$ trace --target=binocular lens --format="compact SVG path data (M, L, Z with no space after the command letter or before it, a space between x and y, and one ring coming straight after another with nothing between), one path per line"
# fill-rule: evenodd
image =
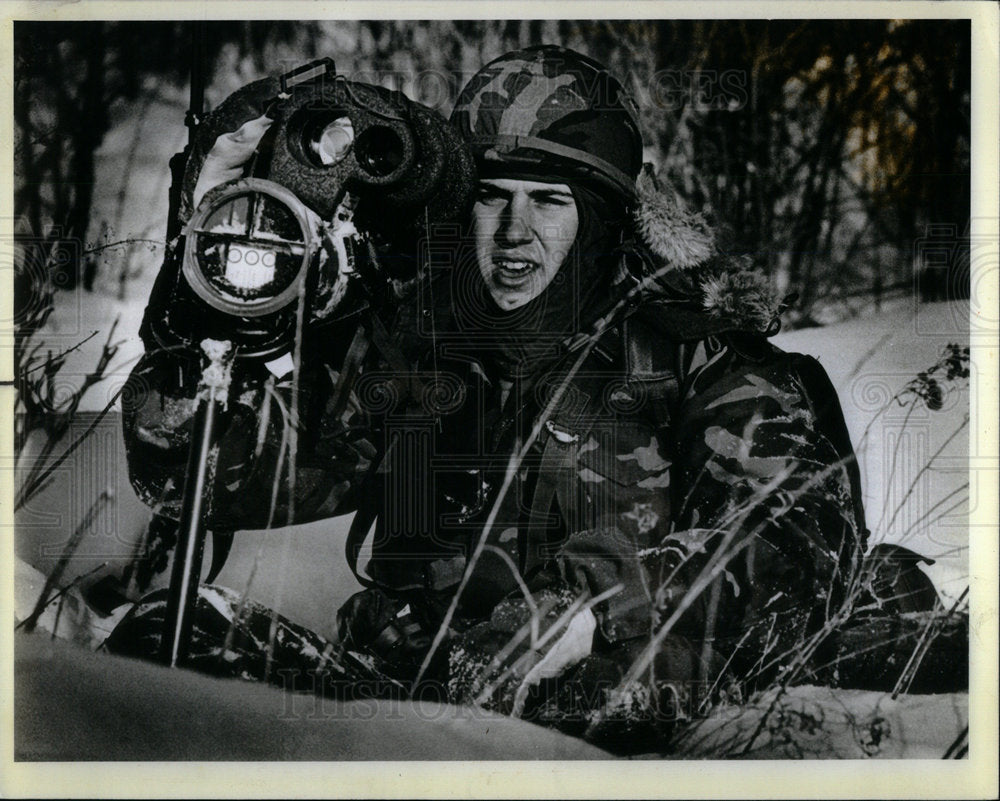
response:
M294 216L282 204L266 196L258 196L252 200L250 196L240 196L217 210L209 219L205 234L206 244L213 243L202 252L202 266L207 278L218 289L234 299L255 300L276 295L289 286L298 273L303 249L295 240L301 241L301 233Z
M354 131L352 121L347 117L341 117L327 125L321 132L317 142L309 144L317 154L319 159L323 165L331 165L340 162L349 152L354 139Z
M390 127L374 126L364 131L358 139L356 145L356 152L358 164L372 176L381 178L389 175L399 168L405 159L405 146L398 133Z
M289 123L290 138L297 139L293 150L299 151L299 159L303 158L315 167L325 167L337 164L349 153L354 141L354 128L351 120L344 111L337 109L328 109L316 112L305 109L301 109L294 114Z
M190 233L190 259L185 260L185 273L196 292L212 306L228 313L244 316L257 316L277 310L294 299L296 283L303 269L308 249L305 231L297 216L284 200L261 191L234 190L226 197L220 198Z

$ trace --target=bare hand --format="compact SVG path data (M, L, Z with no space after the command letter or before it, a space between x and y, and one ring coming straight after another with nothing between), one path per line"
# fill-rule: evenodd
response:
M264 134L274 121L264 115L245 123L235 131L220 135L216 140L206 157L193 193L193 200L195 207L210 189L221 184L241 177L245 166L252 156Z
M513 717L521 717L530 689L543 680L560 675L564 670L579 662L591 653L594 633L596 629L596 620L591 610L587 609L576 614L570 621L566 630L540 661L533 666L522 681L515 695L511 713Z

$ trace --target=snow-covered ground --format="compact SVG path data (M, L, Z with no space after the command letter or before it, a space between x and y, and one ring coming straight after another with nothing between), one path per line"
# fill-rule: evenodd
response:
M93 368L115 320L120 319L111 342L122 342L107 372L107 380L92 388L83 401L82 410L101 410L118 390L143 349L137 335L143 310L163 255L170 178L168 164L170 157L184 147L188 133L183 124L184 105L181 97L164 86L161 99L125 112L119 109L120 121L109 131L96 154L93 206L87 242L80 245L97 259L99 268L93 292L60 292L56 294L54 311L38 336L54 354L85 343L68 355L59 382L66 392L82 383L84 375Z
M48 761L214 761L453 760L609 759L610 755L584 742L526 722L488 712L433 703L377 700L342 702L292 694L261 684L215 678L105 654L93 654L37 634L18 637L15 668L19 691L15 715L18 759ZM249 777L238 769L232 771L233 786L250 790Z
M312 760L546 760L609 759L610 755L586 743L532 724L477 709L422 702L371 700L344 702L288 694L270 686L215 678L103 654L92 654L37 634L18 638L14 673L20 690L16 708L17 754L20 759L54 761L95 760ZM745 758L940 759L951 746L961 747L969 713L967 694L913 695L891 699L884 693L793 687L777 704L771 692L746 705L723 707L693 727L679 740L677 759ZM762 716L772 721L758 732Z

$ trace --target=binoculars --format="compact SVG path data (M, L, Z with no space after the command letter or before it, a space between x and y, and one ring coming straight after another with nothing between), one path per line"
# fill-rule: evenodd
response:
M476 173L470 151L442 115L391 90L337 76L332 59L319 59L275 78L240 88L199 126L213 143L217 129L231 130L247 118L246 108L260 107L262 92L267 116L274 120L239 178L211 189L191 212L157 282L143 325L161 347L194 346L206 337L232 341L237 358L273 358L289 348L297 320L309 326L334 316L359 282L367 286L359 294L379 294L376 285L415 271L412 255L417 238L428 226L459 220L471 202ZM187 157L181 186L191 189L211 143L202 141ZM411 255L396 264L383 265L376 245Z

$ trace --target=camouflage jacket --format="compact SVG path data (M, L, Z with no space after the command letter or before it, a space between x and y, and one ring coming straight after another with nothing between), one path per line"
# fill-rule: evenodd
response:
M851 454L828 428L830 401L839 415L835 393L815 361L780 351L761 338L724 331L694 340L682 334L666 303L644 305L605 333L568 381L565 374L580 352L571 350L560 364L528 386L513 386L505 393L472 362L438 363L437 397L453 407L444 415L427 404L386 416L387 455L372 486L381 512L367 570L378 583L395 589L447 594L460 579L478 539L486 542L458 609L470 619L484 618L501 598L518 592L522 578L531 590L558 583L580 594L607 598L596 607L602 636L608 644L649 634L674 612L685 608L673 631L698 640L742 637L752 626L782 624L800 634L813 617L833 608L863 548L863 520L853 494Z

